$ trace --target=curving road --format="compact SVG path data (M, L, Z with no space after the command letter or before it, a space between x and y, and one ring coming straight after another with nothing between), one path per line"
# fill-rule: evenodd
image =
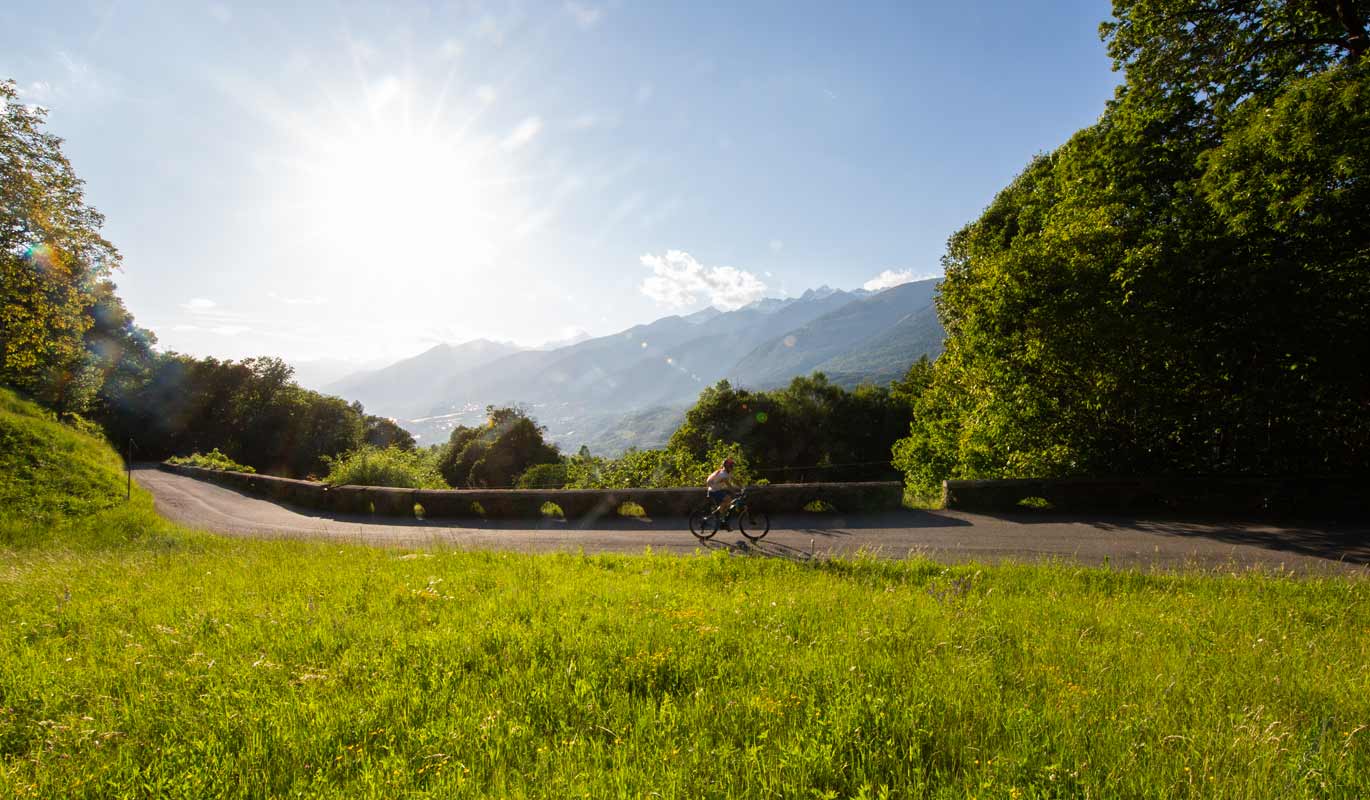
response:
M599 520L592 523L548 521L414 521L330 514L282 505L194 479L142 466L134 468L135 480L154 495L158 512L179 524L220 534L258 538L326 539L385 546L640 553L646 548L679 554L714 549L799 559L868 551L891 557L921 555L948 563L1055 560L1129 567L1232 569L1259 567L1307 572L1346 571L1370 574L1370 525L1365 522L1305 524L1251 520L1239 522L1194 518L1071 516L1029 513L987 515L948 511L901 511L847 518L833 515L787 515L773 519L773 531L760 544L750 544L738 534L723 531L703 545L684 529L684 520Z

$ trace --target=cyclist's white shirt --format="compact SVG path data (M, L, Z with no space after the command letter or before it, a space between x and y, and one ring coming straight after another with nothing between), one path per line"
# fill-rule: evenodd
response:
M706 487L712 491L722 490L730 488L732 483L731 474L726 469L720 468L711 474L706 480Z

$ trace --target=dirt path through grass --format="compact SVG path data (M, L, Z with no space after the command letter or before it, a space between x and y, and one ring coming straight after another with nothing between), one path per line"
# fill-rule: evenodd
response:
M644 549L682 553L723 548L794 559L872 551L897 558L916 553L947 562L1061 559L1085 564L1171 568L1187 566L1244 568L1257 565L1303 571L1345 570L1366 572L1370 563L1370 524L1307 524L1044 515L1033 513L994 516L968 513L905 511L846 518L836 515L791 515L776 517L773 530L761 544L750 545L738 534L723 531L703 546L685 530L683 520L602 519L589 523L506 521L411 521L335 515L283 506L219 486L146 467L135 468L135 480L154 495L159 513L181 524L222 534L266 538L326 539L401 547L438 546L526 551L640 552Z

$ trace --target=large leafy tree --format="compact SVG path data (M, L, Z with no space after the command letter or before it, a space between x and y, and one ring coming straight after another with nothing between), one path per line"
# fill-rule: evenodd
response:
M248 464L261 471L292 476L322 475L326 470L326 460L363 446L367 416L361 406L298 387L293 381L292 368L276 358L219 361L212 358L199 359L179 354L152 354L145 360L125 353L117 369L106 382L96 414L110 436L121 444L133 438L139 458L159 458L220 449L234 460Z
M1272 473L1363 469L1370 453L1366 345L1370 338L1370 232L1366 220L1368 79L1363 46L1365 12L1347 3L1262 3L1120 0L1103 32L1126 81L1099 122L1033 163L994 200L982 217L951 238L939 306L949 339L929 386L917 396L912 434L896 446L896 460L916 487L930 492L943 477L1239 471Z
M489 406L487 410L487 423L479 427L458 426L452 433L437 465L444 480L456 488L509 488L515 485L519 476L535 465L559 463L562 459L559 450L544 440L545 431L520 408Z
M1365 0L1114 0L1114 18L1100 27L1116 66L1127 71L1127 92L1144 94L1153 99L1164 96L1196 100L1220 116L1253 98L1262 103L1283 91L1289 81L1323 71L1338 63L1356 64L1370 48L1367 36L1370 6Z
M909 406L904 390L870 386L848 390L829 381L822 373L794 378L786 388L768 391L754 391L732 387L726 380L705 389L669 442L668 450L685 454L693 460L703 459L718 442L734 442L757 471L757 476L776 482L882 479L892 477L889 462L890 445L908 428ZM928 367L917 364L911 374Z
M84 201L83 186L61 149L61 139L43 130L44 110L22 104L12 81L0 81L0 380L55 408L84 411L100 386L100 369L88 355L83 336L93 325L92 309L101 283L119 263L118 251L98 233L104 218Z

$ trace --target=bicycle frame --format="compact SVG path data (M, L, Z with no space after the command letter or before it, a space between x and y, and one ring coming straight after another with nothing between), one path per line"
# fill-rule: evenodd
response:
M731 501L727 509L722 512L721 524L727 524L734 520L741 511L746 511L747 503L748 488L743 488Z

